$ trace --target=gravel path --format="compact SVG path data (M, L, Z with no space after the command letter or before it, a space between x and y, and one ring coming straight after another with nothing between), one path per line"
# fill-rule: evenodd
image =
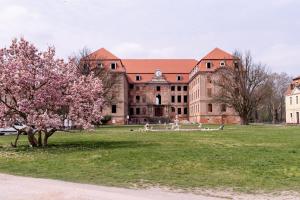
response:
M117 188L74 183L45 179L41 179L0 174L0 200L78 200L205 200L243 199L281 199L300 199L299 193L285 192L275 195L266 195L236 194L228 192L220 192L212 191L200 192L200 194L184 193L179 193L167 191L158 188L154 188L147 190L141 190Z

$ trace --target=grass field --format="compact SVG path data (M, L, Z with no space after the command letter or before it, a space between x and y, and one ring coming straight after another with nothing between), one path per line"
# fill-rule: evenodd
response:
M131 127L112 127L100 128L93 132L59 133L50 138L48 148L35 149L28 147L26 137L22 135L19 148L11 148L9 144L15 136L0 136L0 172L21 175L65 180L77 182L127 187L156 185L187 189L194 188L232 188L239 191L258 191L291 190L300 191L300 127L260 126L227 126L224 131L211 132L142 133L134 131L130 131Z

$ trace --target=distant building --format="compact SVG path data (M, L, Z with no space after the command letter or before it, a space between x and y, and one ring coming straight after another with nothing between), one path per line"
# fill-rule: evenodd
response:
M299 124L300 122L300 104L299 100L300 96L300 76L295 78L294 77L293 81L290 85L286 93L285 101L286 103L286 123L291 124Z
M145 123L150 122L154 123L161 122L168 122L174 120L177 115L180 120L188 120L193 122L210 123L240 123L240 118L235 111L224 104L217 104L212 101L212 97L216 90L211 80L215 78L215 72L219 67L234 66L234 61L233 56L223 50L216 48L199 61L192 59L121 59L102 48L92 53L93 61L97 63L97 66L104 67L119 75L118 89L114 92L118 93L117 99L103 110L104 114L112 116L111 122L119 124L130 123Z

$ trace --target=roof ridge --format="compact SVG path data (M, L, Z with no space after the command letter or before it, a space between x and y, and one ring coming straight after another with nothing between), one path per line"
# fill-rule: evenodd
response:
M121 59L119 58L109 51L103 47L101 48L100 48L97 50L91 53L89 56L102 57L106 59L119 59L117 60Z
M233 55L218 47L216 47L212 50L202 58L199 60L220 59L233 59L234 57ZM214 55L217 54L223 54L222 56L220 55ZM216 56L216 58L212 58L214 57Z

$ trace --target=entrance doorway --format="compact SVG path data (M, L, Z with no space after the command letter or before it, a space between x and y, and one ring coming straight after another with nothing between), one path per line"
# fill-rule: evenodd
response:
M299 112L296 112L297 125L298 124L300 123L299 120L300 120L299 117Z
M163 107L161 106L156 106L154 109L155 113L155 117L162 117L163 115Z

